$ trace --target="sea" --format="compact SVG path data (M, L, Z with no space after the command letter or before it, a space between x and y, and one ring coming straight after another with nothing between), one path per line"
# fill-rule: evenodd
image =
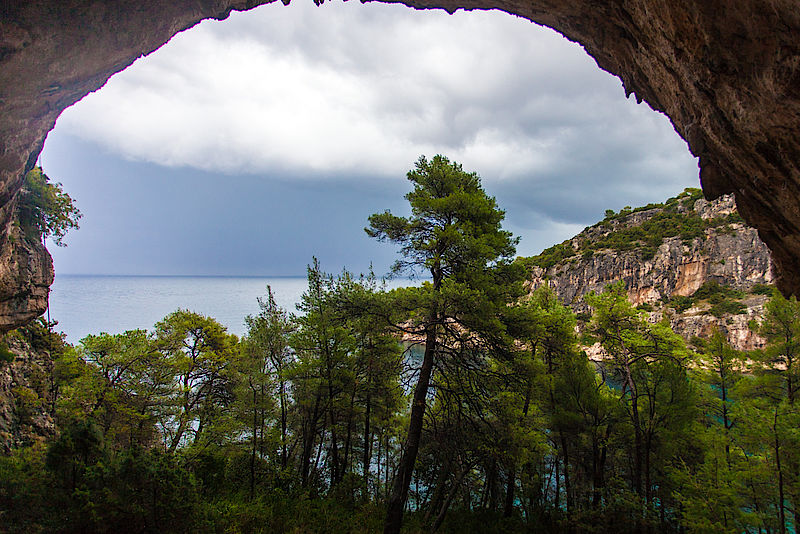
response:
M104 332L114 334L135 329L153 330L153 325L177 309L185 309L215 318L232 333L242 336L246 330L244 320L247 315L256 315L259 310L257 298L267 296L267 286L271 287L277 303L291 313L298 313L296 307L307 287L306 277L151 276L66 275L57 275L51 288L49 312L50 320L58 321L55 330L65 333L69 343L76 343L86 335ZM389 288L411 285L420 282L403 279L395 279L386 283Z

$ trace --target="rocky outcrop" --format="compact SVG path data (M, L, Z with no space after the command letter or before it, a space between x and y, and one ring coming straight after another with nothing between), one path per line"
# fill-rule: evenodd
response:
M715 328L727 334L729 340L738 350L752 350L763 346L763 340L749 329L748 322L761 317L767 296L751 293L755 289L763 289L775 281L769 252L755 230L736 220L736 207L732 196L724 196L714 202L686 200L674 209L679 213L689 215L691 210L709 226L701 236L688 240L681 236L665 237L651 258L643 259L641 246L625 251L603 249L581 253L589 246L612 234L641 225L664 211L663 207L641 211L607 220L588 228L564 244L573 248L577 254L548 268L532 266L531 289L548 284L563 302L579 314L590 311L583 297L591 291L600 292L609 284L623 280L632 304L650 310L650 318L655 321L668 317L674 329L688 340L695 336L708 337ZM686 310L675 304L674 297L690 297L710 281L737 291L735 312L723 312L713 308L710 302L699 300Z
M741 1L570 0L402 0L414 8L475 9L499 9L550 27L581 44L602 68L620 77L627 92L669 116L677 132L686 140L692 153L699 157L701 183L707 199L733 193L741 213L772 251L777 285L786 293L800 293L800 62L800 11L795 0ZM244 10L266 2L259 0L145 0L129 2L95 0L10 0L0 4L0 229L8 229L11 213L10 203L41 149L45 137L61 111L91 91L101 87L109 76L162 45L174 34L208 17L223 18L233 9ZM0 303L20 293L13 288L0 295ZM0 232L0 248L9 234Z
M30 321L41 315L47 309L50 286L54 279L54 270L51 256L42 244L25 238L18 226L13 225L9 234L0 248L0 293L6 297L0 301L0 333Z
M12 361L8 362L0 361L0 454L6 454L15 448L31 445L35 442L54 435L56 431L52 398L53 361L47 351L36 351L25 341L18 337L8 336L6 340Z

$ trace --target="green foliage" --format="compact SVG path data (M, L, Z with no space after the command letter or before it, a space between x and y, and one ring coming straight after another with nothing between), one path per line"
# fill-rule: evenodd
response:
M596 251L611 250L619 252L636 251L642 260L649 260L654 257L659 247L666 238L680 236L685 243L703 237L707 228L723 228L730 224L742 221L736 212L725 217L711 220L704 220L693 210L695 202L703 196L700 189L688 188L679 195L668 200L664 203L653 203L632 210L628 205L618 213L606 209L605 218L594 227L609 230L592 240L583 240L577 249L573 248L571 241L566 241L548 248L538 255L524 259L528 266L534 265L546 269L577 256L588 260ZM629 215L650 210L659 210L636 225L632 225Z
M620 227L600 237L588 246L593 250L611 249L617 251L639 250L642 259L652 258L656 251L666 237L679 236L686 241L690 241L703 235L706 226L703 220L693 211L680 212L665 206L662 211L643 221L640 225L632 226L619 225Z
M724 285L719 284L716 280L709 280L694 293L691 298L693 303L705 301L712 305L707 312L719 318L728 315L742 314L746 312L746 306L737 300L745 297L744 292Z
M729 286L719 284L718 281L711 279L703 284L691 297L697 301L705 300L712 304L716 304L724 301L727 299L743 299L745 295L742 291L734 289Z
M168 450L174 451L188 442L199 446L217 442L230 423L230 413L226 408L232 397L231 365L239 354L237 337L227 333L225 328L213 318L185 310L177 310L155 325L155 343L159 353L163 355L178 387L168 394L170 409L165 411L160 423Z
M750 288L750 293L757 295L762 295L771 296L775 294L776 289L774 285L768 284L755 284Z
M23 186L19 194L17 204L17 217L21 227L29 238L39 241L49 237L58 246L65 246L63 239L68 231L79 228L78 222L82 215L69 195L62 190L60 183L51 183L49 177L43 173L41 167L36 167L26 174Z
M746 306L738 301L746 296L744 292L725 285L721 285L718 281L712 279L705 283L690 297L675 295L669 300L668 305L672 307L678 312L683 312L701 302L706 302L711 305L707 312L712 315L719 318L728 315L742 314L746 312Z
M14 353L10 351L8 345L4 340L0 340L0 363L8 363L13 361L17 357Z
M577 317L546 287L521 295L521 263L508 261L514 240L500 228L501 215L476 179L442 157L412 170L411 218L381 214L370 219L372 235L408 246L401 267L427 271L434 281L387 292L374 276L328 275L313 261L298 317L279 308L269 286L256 315L246 317L247 335L239 341L212 318L180 309L164 318L153 330L91 335L72 348L42 320L9 334L14 350L29 344L54 359L52 376L28 376L29 386L14 386L20 424L46 407L56 414L58 432L47 440L0 455L0 514L3 532L382 532L387 505L397 495L391 480L408 462L409 442L419 442L405 502L407 532L665 532L793 532L800 491L800 413L796 397L800 387L800 303L775 294L765 306L764 318L750 327L767 341L763 350L743 354L732 349L723 332L692 340L693 353L665 322L649 323L646 306L633 307L621 282L586 298L591 309ZM690 297L674 297L669 304L679 310L697 303L723 314L739 311L744 293L710 281ZM599 342L605 358L591 362L578 346L578 324L583 345ZM688 210L698 193L688 191L665 205ZM420 395L419 377L428 365L430 380Z
M684 453L677 444L690 439L690 428L694 413L697 393L687 379L687 361L689 355L682 339L673 332L666 323L651 324L644 320L641 312L634 309L628 300L624 285L620 283L608 286L602 294L589 294L586 300L596 311L590 328L608 355L608 363L620 386L617 394L626 411L628 426L633 437L632 463L629 489L647 504L655 497L651 485L653 460L658 457L660 462L674 462Z
M695 301L690 297L678 295L673 295L669 301L669 305L675 309L679 313L683 312L692 307Z
M437 155L430 162L423 156L417 161L415 169L406 174L414 189L405 196L411 207L412 214L410 218L396 216L388 212L370 215L367 234L382 241L387 240L400 245L403 259L397 261L394 268L397 273L408 269L423 269L430 272L435 281L447 276L458 279L502 258L511 258L518 241L500 227L505 213L497 207L495 199L487 195L482 188L477 174L465 172L457 162L451 163L445 156Z
M49 353L54 360L66 350L65 336L59 332L53 331L58 322L49 323L42 317L40 317L15 330L8 334L22 338L36 351L41 351Z
M435 391L459 391L469 398L474 380L480 380L487 368L485 349L490 346L496 353L495 357L512 356L513 346L503 320L507 313L508 304L522 293L522 270L517 262L511 262L518 240L502 228L504 213L483 189L477 174L465 172L459 164L437 154L430 162L422 156L407 176L414 189L405 196L411 207L411 217L399 217L387 212L371 215L367 235L401 245L401 258L395 265L395 273L406 269L426 271L432 280L415 290L397 293L405 305L418 302L409 312L418 333L425 341L425 349L413 396L408 429L396 475L397 479L389 495L386 532L399 532L402 517L419 451L427 406L430 402L428 391L435 368L437 374ZM479 394L465 416L445 417L447 427L461 428L487 397ZM461 404L459 394L444 397L442 409L449 412ZM457 471L456 480L463 479L468 471L462 466ZM439 514L433 522L434 528L440 524L443 516ZM456 433L453 440L458 443L462 434Z
M531 264L542 268L547 269L563 261L576 255L576 251L572 246L570 241L566 241L548 248L538 255L528 258L527 261ZM592 250L586 250L591 254Z
M710 314L718 318L720 318L726 315L734 315L746 313L746 307L743 303L728 300L724 300L713 304L709 310Z

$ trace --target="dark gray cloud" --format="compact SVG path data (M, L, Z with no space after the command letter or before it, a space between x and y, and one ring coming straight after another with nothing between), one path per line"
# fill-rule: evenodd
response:
M51 248L58 273L205 275L302 275L315 255L329 271L344 268L364 273L372 262L379 273L385 273L395 257L394 247L370 239L363 230L369 214L389 209L403 214L405 184L345 177L339 180L318 182L257 175L219 175L191 169L164 168L150 163L124 161L74 137L53 133L42 162L49 175L64 182L65 188L75 197L84 214L80 229L67 236L68 248Z
M520 252L531 254L564 239L601 217L604 210L661 200L697 183L697 166L665 117L625 97L619 80L600 70L581 48L552 31L500 12L420 12L397 5L299 2L285 8L278 3L233 15L225 22L208 22L177 36L162 49L111 79L107 86L64 113L45 148L45 169L74 192L86 214L82 230L70 238L70 248L55 255L62 272L205 274L298 274L313 253L358 270L373 260L386 267L392 254L385 245L371 244L361 230L369 213L387 208L402 209L406 172L421 154L443 153L482 175L486 187L507 211L508 227L524 236Z

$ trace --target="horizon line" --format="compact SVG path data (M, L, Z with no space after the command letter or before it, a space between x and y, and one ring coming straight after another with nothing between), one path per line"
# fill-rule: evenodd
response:
M125 277L152 278L243 278L252 279L275 278L307 278L307 274L299 275L286 274L282 275L250 275L228 274L134 274L112 273L57 273L54 278L63 277L105 277L112 278L116 277L121 278ZM426 280L430 277L420 276L401 276L394 279L410 280L417 279ZM380 279L392 280L389 276L375 276Z

